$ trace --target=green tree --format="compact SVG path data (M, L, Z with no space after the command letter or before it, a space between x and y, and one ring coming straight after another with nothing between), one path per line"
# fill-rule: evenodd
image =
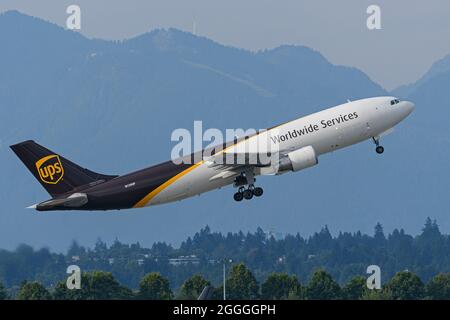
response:
M82 273L81 280L81 289L77 289L69 290L66 285L66 281L62 281L57 284L54 291L53 296L55 300L125 300L132 299L134 296L132 290L120 285L110 272L96 271L88 273Z
M378 243L382 243L386 240L383 229L382 225L378 222L375 227L374 230L375 230L374 234L374 238Z
M426 294L428 299L439 300L450 300L450 273L440 273L431 279L426 286Z
M0 283L0 300L6 300L8 299L8 295L6 290L2 283Z
M17 298L19 300L50 300L52 297L49 291L41 284L37 282L25 282L27 281L23 282L18 293Z
M351 300L357 300L362 299L364 295L369 290L367 287L366 278L365 278L361 276L357 276L353 278L342 288L342 296L344 299Z
M192 300L196 300L202 292L205 287L211 285L210 282L205 279L200 275L193 275L193 276L185 281L182 286L178 297L179 299Z
M382 289L378 289L368 290L364 291L364 292L361 298L363 300L392 300L392 295L390 291L388 289L384 288Z
M304 300L306 295L305 292L305 288L301 286L297 289L299 290L290 290L288 295L287 300Z
M267 278L265 282L261 286L261 298L264 299L276 300L300 298L301 295L300 292L301 289L299 281L295 275L291 276L285 273L271 273Z
M162 277L160 273L153 272L144 276L140 283L139 297L142 299L151 300L170 300L173 296L172 292L170 288L169 282L166 278Z
M317 300L333 300L341 298L341 289L339 285L328 273L321 269L314 272L313 276L306 289L306 295L308 299Z
M223 300L223 285L221 285L219 286L214 288L213 293L211 299L212 300Z
M408 271L398 272L384 287L391 293L393 300L414 300L423 298L425 292L424 285L419 277L413 273Z
M258 294L259 288L258 284L255 278L249 269L242 263L234 265L231 269L229 276L226 283L226 289L227 299L244 300L253 300L258 298Z

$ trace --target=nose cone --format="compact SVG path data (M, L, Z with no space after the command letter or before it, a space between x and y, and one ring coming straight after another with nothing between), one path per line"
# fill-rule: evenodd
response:
M399 106L399 117L400 115L401 119L405 119L407 117L411 114L415 107L414 103L413 103L409 101L403 101Z
M414 111L415 107L414 103L413 103L409 101L405 101L405 105L404 107L406 111L406 116L407 116Z

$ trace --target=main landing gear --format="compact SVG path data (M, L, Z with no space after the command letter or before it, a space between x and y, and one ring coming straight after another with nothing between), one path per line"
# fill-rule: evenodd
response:
M376 146L376 150L375 148L376 153L381 154L384 152L384 147L379 144L379 138L374 137L372 138Z
M260 187L254 187L254 185L249 185L247 189L245 187L241 186L238 191L238 192L235 193L233 197L235 201L241 201L244 199L249 200L253 198L253 196L258 197L262 196L264 190Z
M254 185L255 179L252 171L246 171L239 176L235 179L234 186L238 188L238 190L233 197L235 201L241 201L244 199L249 200L253 198L253 196L258 197L262 196L264 190L260 187L255 187ZM244 185L248 185L247 189Z

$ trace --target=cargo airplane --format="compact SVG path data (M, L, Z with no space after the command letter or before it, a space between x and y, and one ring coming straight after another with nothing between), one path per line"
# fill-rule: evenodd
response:
M40 211L59 210L104 210L138 208L181 200L232 184L238 189L233 198L237 201L248 200L263 195L263 189L255 184L255 175L275 175L303 170L318 164L318 156L370 139L375 143L377 154L382 154L384 149L380 144L380 138L392 131L394 126L407 117L414 109L413 102L401 101L394 97L374 97L345 103L235 140L211 150L202 150L200 160L195 160L199 153L194 153L174 161L170 160L144 169L120 176L100 174L81 167L58 154L30 140L15 144L10 147L51 196L51 199L30 207ZM261 141L268 141L265 151L270 157L270 161L249 161L252 150ZM244 162L222 161L230 155L234 159L243 154Z

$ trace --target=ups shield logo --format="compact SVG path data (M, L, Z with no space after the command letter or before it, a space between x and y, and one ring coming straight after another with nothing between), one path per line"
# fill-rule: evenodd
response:
M52 184L57 184L62 178L64 174L64 170L62 164L58 155L50 155L40 159L36 163L36 167L39 174L40 179L45 183Z

